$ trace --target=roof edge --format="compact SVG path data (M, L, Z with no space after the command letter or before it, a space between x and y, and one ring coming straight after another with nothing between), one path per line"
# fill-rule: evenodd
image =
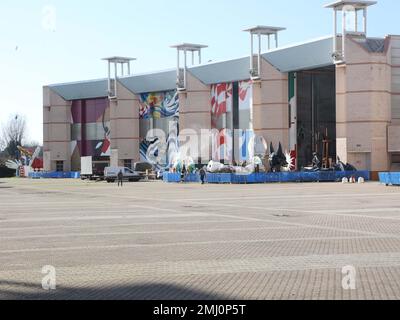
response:
M325 36L301 42L297 42L293 44L280 47L273 49L263 53L261 54L263 55L274 52L280 52L278 51L294 48L299 47L305 45L310 44L321 41L331 39L333 39L333 35L331 36Z
M90 83L105 81L108 81L108 78L96 78L98 79L93 79L74 81L61 83L57 83L44 85L44 87L53 87L69 85L74 85ZM167 69L156 71L152 71L135 74L121 77L118 77L118 79L126 79L143 76L160 74L174 71L177 69L173 68L169 68Z

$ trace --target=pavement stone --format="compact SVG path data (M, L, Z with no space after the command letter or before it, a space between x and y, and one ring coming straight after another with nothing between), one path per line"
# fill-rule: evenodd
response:
M347 185L332 183L245 185L166 184L161 182L130 183L119 189L113 184L89 182L76 180L43 180L1 179L0 187L0 299L65 299L69 300L92 299L186 300L195 299L315 300L400 299L400 189L387 187L374 183ZM42 288L42 266L55 266L57 290L47 291ZM344 290L342 268L351 265L356 272L356 290Z

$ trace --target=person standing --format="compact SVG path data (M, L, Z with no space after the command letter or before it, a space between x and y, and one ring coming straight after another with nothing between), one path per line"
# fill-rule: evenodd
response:
M181 175L181 182L185 182L186 176L186 166L184 163L182 168Z
M204 168L205 167L201 168L199 173L200 173L201 184L204 185L205 183L206 172Z
M118 187L121 187L119 186L123 187L123 174L122 170L120 170L117 176L118 180Z

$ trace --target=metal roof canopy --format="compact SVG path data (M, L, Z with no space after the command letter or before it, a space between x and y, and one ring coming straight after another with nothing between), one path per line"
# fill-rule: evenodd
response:
M138 75L127 77L119 78L118 81L123 85L130 91L136 94L155 92L160 92L174 90L176 89L176 82L175 69L170 69L172 70L168 70Z
M332 8L337 10L341 10L346 6L352 6L356 9L361 9L377 4L377 1L372 1L352 0L354 1L348 0L340 0L324 6L326 8Z
M248 66L249 57L247 56L245 57L231 60L216 62L205 64L199 66L189 67L188 72L205 84L210 85L220 83L241 81L244 80L249 80L250 76Z
M90 99L103 98L108 96L107 85L107 79L100 79L96 80L84 81L68 83L60 84L54 84L47 86L51 89L64 99L67 101L79 100L84 99Z
M311 69L319 67L328 66L332 65L332 36L300 43L281 48L262 54L262 57L276 68L282 72L286 72ZM204 83L208 85L225 82L233 82L251 79L248 70L248 64L249 56L241 58L196 66L187 68L189 72ZM118 82L122 83L127 89L136 94L152 92L156 92L167 91L176 89L176 82L175 69L161 71L118 78ZM66 100L70 100L100 98L107 97L107 79L94 80L69 83L48 85L56 92Z
M264 26L256 26L249 29L243 30L245 32L249 32L253 34L258 34L270 36L268 35L274 35L281 31L283 31L287 29L285 28L278 27Z
M159 92L168 91L176 89L176 84L175 69L168 70L125 77L120 77L117 81L127 88L131 92L135 94L154 92ZM108 96L108 79L98 79L92 80L48 85L48 87L54 91L64 99L68 101L86 99L104 98Z
M175 48L181 51L185 51L184 50L193 52L194 51L198 51L205 48L209 48L208 47L207 45L194 44L188 43L181 43L183 44L179 44L170 46L171 48Z
M183 44L172 45L171 48L177 49L177 84L178 90L186 90L187 84L187 52L192 52L192 67L195 63L195 53L198 52L198 64L201 64L201 50L209 47L206 45L187 43L181 43ZM180 55L182 51L184 55L183 76L183 78L181 72L181 66Z
M260 76L261 72L261 63L262 41L262 36L267 36L268 42L268 50L272 49L271 48L271 36L275 36L275 48L278 48L278 33L281 31L286 30L286 28L279 27L263 26L257 26L244 30L244 32L250 32L251 42L250 67L250 72L252 80L258 80ZM258 36L257 64L257 68L254 68L254 35Z
M121 76L124 76L125 74L124 66L127 65L128 69L128 75L132 74L131 73L131 69L130 62L138 59L134 58L117 56L113 56L113 57L104 58L101 60L109 62L108 63L108 95L110 99L114 99L117 98L117 86L116 81L118 78L118 65L122 66L121 67ZM111 64L114 64L114 77L111 76Z
M130 61L134 61L138 60L135 58L125 57L117 56L113 56L113 57L104 58L101 60L107 61L111 63L129 63Z
M128 68L128 72L127 76L131 74L131 68L130 61L134 61L138 60L136 58L126 57L117 56L113 56L113 57L104 58L101 60L109 62L108 63L108 77L111 78L111 64L114 64L115 74L115 79L118 75L117 70L117 66L120 65L121 67L121 75L124 76L125 74L124 67L126 64Z
M334 22L333 26L334 30L334 36L333 40L334 52L333 56L335 63L345 63L346 49L345 51L346 43L346 39L347 35L352 35L365 38L367 37L367 8L378 3L375 1L353 0L341 0L327 5L326 4L325 8L333 9L333 16ZM339 48L338 34L339 35L337 28L338 24L338 12L341 12L342 16L342 34L342 46L343 47ZM363 14L362 18L363 22L362 30L359 30L358 19L358 14L361 10ZM353 19L354 30L349 29L348 26L349 22L347 18L349 13L353 13L353 15L349 17Z
M333 51L332 46L332 38L331 36L300 43L268 52L263 54L262 57L282 73L302 70L306 70L329 66L333 65L332 55Z

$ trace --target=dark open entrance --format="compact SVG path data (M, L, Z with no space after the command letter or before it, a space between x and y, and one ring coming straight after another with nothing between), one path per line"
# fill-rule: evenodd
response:
M311 164L313 156L313 152L316 152L323 163L324 167L328 167L336 161L336 87L335 66L330 67L298 72L297 75L297 125L298 165L300 169Z

